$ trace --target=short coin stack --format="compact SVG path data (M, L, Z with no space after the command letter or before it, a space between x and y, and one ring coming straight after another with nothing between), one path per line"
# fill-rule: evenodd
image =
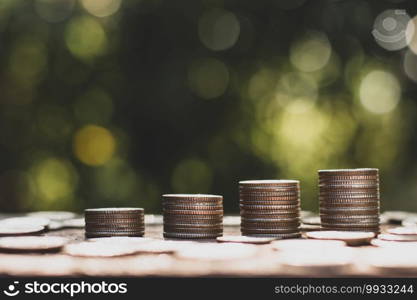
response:
M296 180L249 180L239 182L241 229L242 235L249 236L283 238L293 238L300 237L300 183Z
M380 206L379 185L379 173L378 169L355 169L321 170L318 171L319 179L319 187L320 211L321 225L323 229L328 230L357 231L379 232L379 210Z
M144 236L144 210L141 208L96 208L94 209L85 209L85 228L86 232L85 234L87 238L100 237L125 236Z
M223 235L223 197L218 195L194 194L166 194L162 196L163 200L162 205L163 205L164 237L169 238L198 239L214 239Z

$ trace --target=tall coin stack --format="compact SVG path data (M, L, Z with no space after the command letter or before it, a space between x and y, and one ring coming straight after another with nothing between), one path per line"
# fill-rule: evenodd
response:
M328 230L357 231L379 232L379 212L380 206L379 183L379 169L365 168L363 169L319 170L319 192L321 225L323 229Z
M290 238L300 237L300 184L298 180L249 180L249 181L239 181L241 228L242 235L261 237Z
M85 228L86 232L85 234L87 238L100 237L125 236L144 236L144 210L141 208L96 208L94 209L85 209Z
M164 228L163 236L167 238L200 239L214 239L223 234L223 197L218 195L194 194L166 194L162 196Z

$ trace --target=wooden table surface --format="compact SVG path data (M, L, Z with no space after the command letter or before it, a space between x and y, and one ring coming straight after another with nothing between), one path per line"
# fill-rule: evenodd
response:
M181 277L209 276L258 277L291 277L295 276L306 277L341 277L345 276L354 277L385 277L408 276L417 277L417 253L398 250L390 250L387 257L384 249L372 246L350 247L354 254L353 264L343 267L308 267L304 266L292 267L282 264L282 252L272 249L271 245L257 245L259 254L249 259L238 259L227 261L203 261L192 259L177 258L174 254L138 254L120 257L108 258L90 258L68 256L62 253L38 254L14 254L0 253L0 275L25 276L158 276ZM64 229L45 233L48 236L62 236L70 239L75 242L84 240L84 229ZM162 225L147 225L145 236L155 238L162 239ZM240 235L240 226L224 226L224 235ZM379 257L388 265L376 265L370 261ZM402 260L398 266L393 265L398 259ZM410 259L403 257L410 254ZM205 241L215 243L217 241ZM309 249L304 249L308 253ZM408 263L404 263L405 258Z

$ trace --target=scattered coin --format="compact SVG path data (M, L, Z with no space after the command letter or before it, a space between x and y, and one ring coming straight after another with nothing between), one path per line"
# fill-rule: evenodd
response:
M223 219L223 225L226 226L240 226L241 220L240 216L224 216Z
M246 259L255 256L258 250L256 246L247 244L229 243L220 243L216 244L202 244L186 247L176 253L176 256L183 259L208 260L212 261L215 260L228 260L226 261L241 259Z
M370 243L371 239L375 237L375 232L359 232L337 231L312 231L306 233L306 237L313 239L328 240L335 240L344 241L347 245L352 246L362 245Z
M35 225L31 225L25 224L27 225L19 224L15 225L11 224L0 224L0 236L22 235L35 234L41 233L45 230L44 226Z
M415 215L415 214L407 212L401 211L386 211L382 213L382 216L385 217L389 224L401 224L402 222L403 221L411 217L414 217Z
M124 244L118 245L106 243L96 242L83 242L79 243L69 244L64 246L63 253L73 256L90 257L114 257L118 256L131 255L137 252L137 250L135 247Z
M417 238L417 227L397 227L395 228L391 228L387 229L388 234L404 235L416 236Z
M417 249L417 241L409 241L406 243L401 242L397 241L392 241L384 240L377 238L371 240L371 245L379 247L398 247L402 249L403 249L406 247L415 248L416 251Z
M146 214L144 218L144 221L145 225L163 225L163 217L160 215Z
M240 236L230 236L232 235L228 236L217 237L217 241L220 242L242 243L257 244L265 244L269 243L274 240L276 239L274 238L262 238L258 237Z
M321 223L320 217L318 216L310 216L312 217L307 217L302 219L302 223L304 224L311 225L320 225Z
M274 250L297 251L304 251L307 249L327 249L333 247L342 247L346 246L346 242L339 240L326 240L304 239L290 239L286 240L280 240L272 242L272 247Z
M63 228L84 228L85 226L85 219L83 218L75 218L73 219L63 220L62 223Z
M301 251L284 251L280 252L281 262L283 266L295 271L302 271L303 273L310 272L316 275L319 270L325 272L338 273L344 271L346 268L351 266L353 261L353 254L350 248L346 247L330 247L326 248L324 247L312 248L307 251L299 252Z
M33 236L22 236L20 237L8 237L0 238L0 250L8 252L37 252L52 251L56 251L60 249L67 243L66 239L59 237Z
M417 216L412 216L414 217L408 217L401 222L401 225L407 227L417 227Z
M27 214L28 216L33 217L37 217L44 218L55 221L61 221L71 219L76 217L77 216L75 213L66 211L39 211L35 212L32 212Z
M45 218L37 217L13 217L11 218L7 218L0 221L0 227L1 225L20 226L27 226L25 225L32 226L40 226L44 227L44 228L48 226L50 222L49 219Z
M407 242L412 241L417 241L417 237L416 235L392 234L389 233L385 234L379 234L377 238L383 240L388 241Z

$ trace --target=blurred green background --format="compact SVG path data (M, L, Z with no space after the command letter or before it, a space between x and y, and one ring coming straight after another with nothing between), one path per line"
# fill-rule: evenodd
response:
M53 209L81 210L86 207L131 206L144 207L148 213L160 213L160 195L164 193L212 193L224 195L225 213L238 213L238 181L246 179L300 179L302 188L302 208L317 211L317 170L327 168L373 167L380 168L382 208L417 210L417 97L417 38L410 34L405 44L393 50L374 38L377 16L388 9L405 9L412 25L417 11L414 1L271 0L267 1L233 0L0 0L0 211L5 212ZM388 31L400 25L385 17L383 26Z

